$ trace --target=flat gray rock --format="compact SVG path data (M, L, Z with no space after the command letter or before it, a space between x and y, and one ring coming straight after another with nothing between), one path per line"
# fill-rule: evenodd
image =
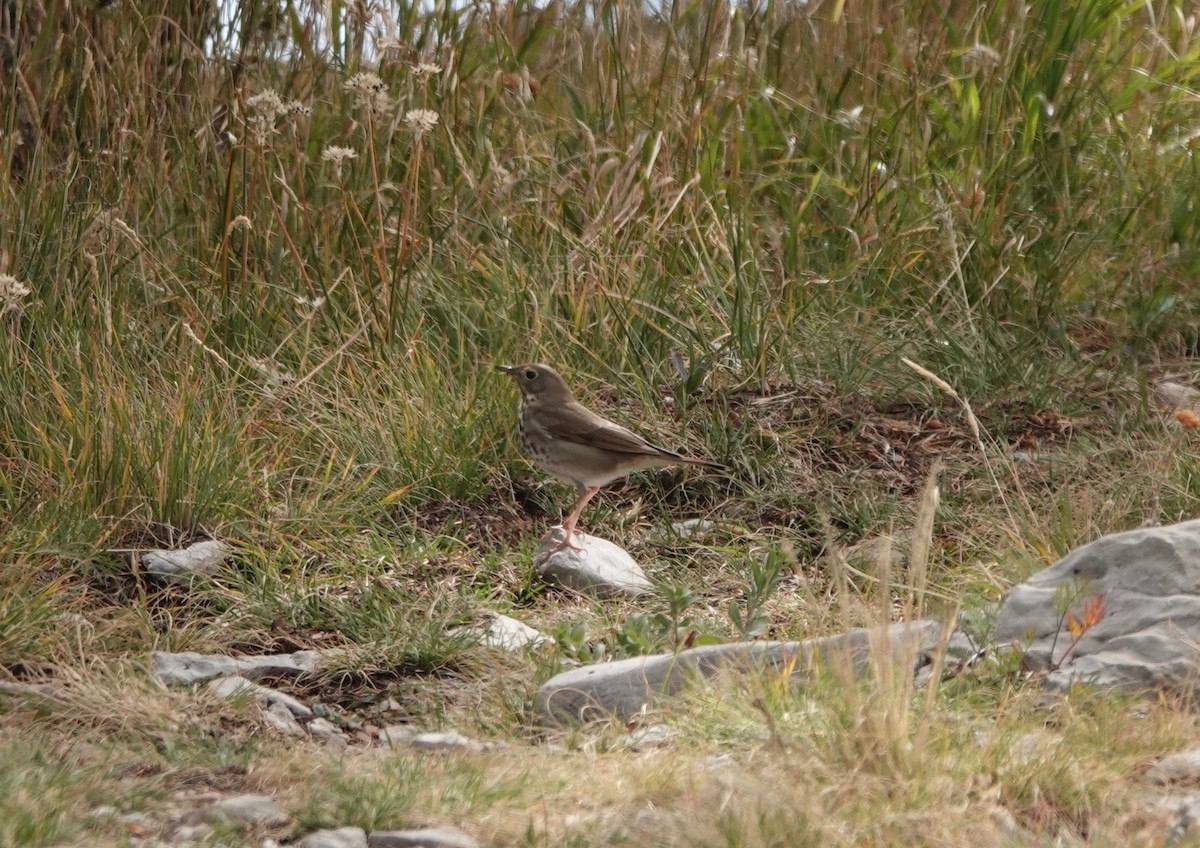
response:
M35 702L55 702L68 700L70 696L66 689L54 684L29 684L0 680L0 694L17 700Z
M252 681L267 676L298 676L315 670L321 655L316 651L302 651L290 654L266 655L250 655L237 657L189 652L173 653L156 651L151 653L152 671L162 682L196 684L217 677L239 675Z
M208 806L203 813L203 820L214 823L223 823L234 822L267 827L281 827L290 823L290 818L269 795L257 794L245 794L219 800Z
M227 556L228 550L224 544L214 539L196 543L185 549L149 551L141 555L140 562L147 573L154 575L168 582L187 584L197 578L208 578L217 575Z
M367 843L370 848L482 848L481 844L461 830L448 826L439 827L390 831L378 831L370 833Z
M300 848L367 848L368 844L366 831L356 827L344 827L342 828L322 830L312 832L299 839L296 844Z
M572 536L572 543L583 549L578 551L567 548L553 553L547 553L564 538L564 529L555 526L541 541L538 554L534 561L538 576L547 583L606 598L617 597L636 597L652 592L653 586L637 563L624 549L604 539L577 532Z
M682 690L691 681L712 676L723 670L776 670L791 665L793 677L799 678L812 672L816 659L829 663L841 652L848 651L856 668L861 668L869 658L872 630L858 629L844 635L794 642L743 642L694 648L675 654L660 654L584 666L556 675L540 687L535 700L536 710L549 722L580 721L609 716L625 721ZM886 640L896 658L912 651L922 655L935 647L944 636L944 627L933 619L891 625L886 631Z
M1061 690L1077 680L1134 693L1167 688L1187 695L1200 693L1200 656L1195 647L1200 641L1200 519L1164 527L1143 528L1104 537L1080 548L1013 589L1002 603L993 640L1022 650L1026 669L1041 673L1047 686ZM1103 604L1103 614L1073 647L1066 618L1054 609L1055 592L1069 592L1075 599L1070 611L1081 619L1085 602L1097 596Z

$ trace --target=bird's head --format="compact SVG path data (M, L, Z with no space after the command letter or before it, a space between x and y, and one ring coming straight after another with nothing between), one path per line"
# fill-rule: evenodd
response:
M549 365L535 363L519 365L496 365L497 369L509 375L515 381L521 392L524 400L531 401L563 401L572 399L572 394L564 379Z

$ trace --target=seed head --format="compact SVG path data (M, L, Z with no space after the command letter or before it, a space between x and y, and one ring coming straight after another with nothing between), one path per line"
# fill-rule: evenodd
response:
M435 111L424 109L415 109L407 112L405 116L405 120L409 127L415 135L419 137L425 133L431 131L437 124L439 120L439 115Z
M387 84L374 72L366 71L355 74L344 83L344 87L355 94L355 104L368 110L374 114L381 114L390 108Z

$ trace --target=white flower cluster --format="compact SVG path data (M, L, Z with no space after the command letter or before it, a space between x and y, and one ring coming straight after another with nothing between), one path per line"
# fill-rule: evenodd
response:
M384 114L391 108L387 84L374 72L366 71L354 74L344 83L344 87L354 93L356 106L365 108L373 114Z
M24 300L32 291L30 287L13 276L6 274L0 274L0 316L10 312L22 312L24 308Z
M246 99L245 105L249 113L246 122L251 138L256 145L264 145L271 136L278 134L277 122L279 118L286 117L304 118L311 115L312 108L298 101L284 101L274 89L267 89Z

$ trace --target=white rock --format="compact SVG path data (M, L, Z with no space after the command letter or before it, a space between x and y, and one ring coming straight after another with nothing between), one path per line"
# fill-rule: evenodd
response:
M672 531L678 536L685 539L695 537L717 529L718 525L716 522L706 519L694 518L673 522L671 525Z
M325 747L335 750L346 749L349 745L349 740L345 734L337 733L332 735L324 737L317 737Z
M1168 689L1189 695L1200 694L1200 656L1194 648L1200 641L1200 519L1165 527L1144 528L1107 536L1071 552L1058 562L1013 589L1003 601L993 639L1022 651L1026 669L1045 672L1041 679L1051 688L1064 689L1076 680L1132 692ZM1104 607L1101 616L1074 646L1063 615L1054 609L1056 592L1067 590L1078 596L1071 611L1078 619L1085 601L1098 595Z
M391 831L378 831L370 833L367 844L371 848L483 848L480 844L466 833L453 827L441 826L442 827Z
M604 539L577 532L572 537L571 542L582 549L578 551L568 548L549 553L564 537L563 528L556 527L542 539L535 565L538 576L548 583L603 597L636 597L652 592L653 586L640 567L624 549Z
M204 820L215 823L236 822L268 827L281 827L290 823L290 818L276 803L270 796L259 794L244 794L223 799L213 803L202 812Z
M312 716L312 710L297 699L287 694L255 683L239 675L232 675L211 680L206 686L206 690L218 698L227 699L242 696L252 696L263 709L263 716L269 725L286 735L299 737L305 735L305 731L296 720L297 717L306 718Z
M262 715L267 724L285 735L295 737L302 737L306 735L304 728L299 724L292 712L279 702L268 704L262 711Z
M1154 385L1152 392L1155 400L1164 405L1173 408L1187 408L1200 409L1200 391L1189 386L1169 381L1163 381Z
M249 697L256 696L258 685L246 678L239 675L230 675L212 679L205 685L205 690L216 697L222 699L231 699L245 694Z
M407 745L416 734L416 730L407 725L390 725L379 731L379 740L385 744L392 746Z
M194 825L182 825L174 829L170 836L170 845L182 848L204 841L212 831L212 826L205 824L196 824Z
M477 629L481 644L487 647L509 650L518 650L528 646L546 644L554 641L542 633L518 620L501 614L492 614L491 620L486 626Z
M1146 776L1151 782L1162 785L1174 783L1200 783L1200 749L1192 749L1176 753L1164 757L1148 769Z
M215 677L238 675L252 680L265 676L297 676L314 671L321 657L318 651L302 651L289 654L267 655L250 655L237 657L189 652L173 653L157 651L151 653L152 672L164 683L200 683Z
M277 690L266 687L260 687L260 693L269 705L279 705L298 718L308 718L313 716L313 711L306 705L293 696Z
M212 577L218 574L227 554L227 547L216 539L199 542L181 550L166 550L150 551L142 554L140 560L147 573L157 576L169 582L187 584L196 578Z
M636 729L625 737L625 746L634 751L640 751L668 745L674 735L670 728L664 725L652 725Z
M482 744L456 731L451 730L442 732L429 732L416 734L407 741L410 746L421 750L462 750L479 751L483 749Z
M307 723L306 728L309 734L316 738L327 738L336 735L341 735L340 729L334 724L325 718L317 717Z
M314 831L299 839L296 844L300 848L367 848L368 843L366 831L356 827L344 827L342 828Z

